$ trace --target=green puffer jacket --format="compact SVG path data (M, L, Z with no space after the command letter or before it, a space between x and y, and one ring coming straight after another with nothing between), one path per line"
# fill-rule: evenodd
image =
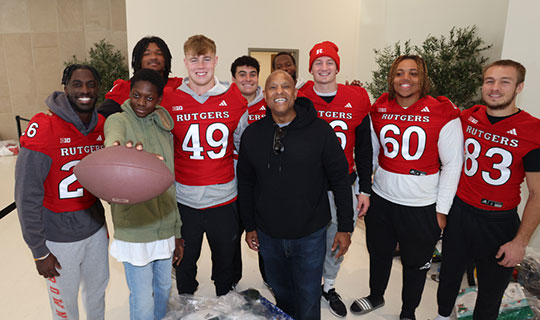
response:
M181 238L181 222L176 201L175 187L174 183L168 190L155 198L138 204L130 205L111 204L112 217L114 228L114 238L122 241L144 243L169 238L173 235L177 238ZM145 151L162 155L165 163L174 175L174 163L173 140L170 132L174 126L173 120L166 110L158 105L155 111L143 118L139 118L131 108L130 101L126 100L122 106L123 112L114 114L108 117L105 126L105 147L112 146L115 141L119 141L122 146L130 140L134 143L141 141ZM141 182L140 187L144 189L144 182Z

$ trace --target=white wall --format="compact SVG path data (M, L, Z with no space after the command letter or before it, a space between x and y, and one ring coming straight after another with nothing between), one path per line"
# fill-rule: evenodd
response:
M508 0L452 0L340 0L334 1L312 0L275 0L271 1L251 0L208 1L161 0L152 3L152 9L159 5L160 10L150 10L148 0L127 0L126 5L129 52L142 36L155 34L161 37L168 43L173 55L173 73L180 76L186 75L183 63L183 42L192 34L204 34L216 41L219 60L216 74L223 80L230 80L229 67L235 58L248 52L248 47L261 48L296 48L300 49L299 75L305 79L311 78L307 71L308 53L314 44L326 40L334 41L340 47L341 71L337 81L343 82L349 79L358 79L365 82L371 80L371 71L375 69L373 48L382 48L399 40L404 41L410 39L418 45L429 34L438 35L447 34L452 26L478 26L479 34L488 43L494 43L494 48L488 53L491 58L499 58L502 46Z
M518 106L524 109L537 117L540 117L540 105L536 96L537 91L540 86L540 45L538 38L540 35L540 21L537 16L540 11L540 1L534 0L511 0L509 4L507 20L502 54L502 58L507 58L515 60L523 64L527 70L524 89L518 97Z
M536 96L537 91L540 86L540 43L536 40L540 34L540 22L538 19L538 12L540 12L540 3L536 0L511 0L509 4L503 49L502 52L502 58L507 58L515 60L523 64L527 70L524 89L518 97L517 103L519 107L523 109L537 117L540 117L540 105ZM522 201L518 211L521 213L528 196L528 192L525 182L522 186ZM540 232L537 230L530 243L530 246L540 249Z

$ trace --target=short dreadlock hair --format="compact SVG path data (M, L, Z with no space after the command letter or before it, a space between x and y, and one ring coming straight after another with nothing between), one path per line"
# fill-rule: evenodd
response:
M171 72L171 64L172 56L170 51L167 45L164 40L159 37L155 36L147 36L138 41L133 49L132 54L132 67L135 73L142 69L142 61L145 51L150 43L154 43L158 46L161 51L163 55L165 64L163 72L163 79L168 81L168 77Z
M95 79L100 85L101 81L101 77L98 72L94 67L90 65L80 64L71 64L66 67L63 72L62 80L61 84L65 86L66 86L71 78L73 72L79 69L83 69L90 70L92 73Z

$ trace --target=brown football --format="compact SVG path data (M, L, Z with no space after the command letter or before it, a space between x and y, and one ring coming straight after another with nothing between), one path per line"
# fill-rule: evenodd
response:
M74 168L74 173L81 185L97 197L106 201L119 204L135 204L149 200L166 191L174 181L174 176L162 160L158 159L154 154L122 146L114 146L101 149L92 153L81 160Z

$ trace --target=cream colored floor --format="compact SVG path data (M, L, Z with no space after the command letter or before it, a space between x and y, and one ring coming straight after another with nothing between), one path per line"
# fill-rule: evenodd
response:
M0 267L1 282L0 301L0 319L50 319L51 315L46 292L45 281L38 275L29 250L22 238L16 210L0 220L0 237L2 260ZM348 306L357 298L369 294L368 281L369 276L368 255L365 243L363 223L359 223L353 236L353 243L343 263L336 282L336 288ZM110 262L110 280L106 295L106 319L124 320L129 319L128 300L129 295L124 276L122 265L111 257ZM348 315L347 319L369 320L390 319L398 319L401 302L401 263L395 258L388 290L385 297L387 303L384 307L369 314L361 316ZM271 300L271 296L264 286L258 272L256 253L248 249L247 245L243 245L244 276L238 286L239 290L254 288L260 290L263 295ZM0 210L13 201L14 170L16 157L0 157ZM437 283L428 278L426 284L421 305L416 312L417 320L433 319L436 315L436 293ZM214 296L214 288L210 280L210 259L208 247L205 243L199 264L198 280L201 284L196 294L204 296ZM322 319L337 319L328 310L327 306L322 303ZM429 273L433 273L438 266L434 265ZM110 220L110 212L106 213Z

